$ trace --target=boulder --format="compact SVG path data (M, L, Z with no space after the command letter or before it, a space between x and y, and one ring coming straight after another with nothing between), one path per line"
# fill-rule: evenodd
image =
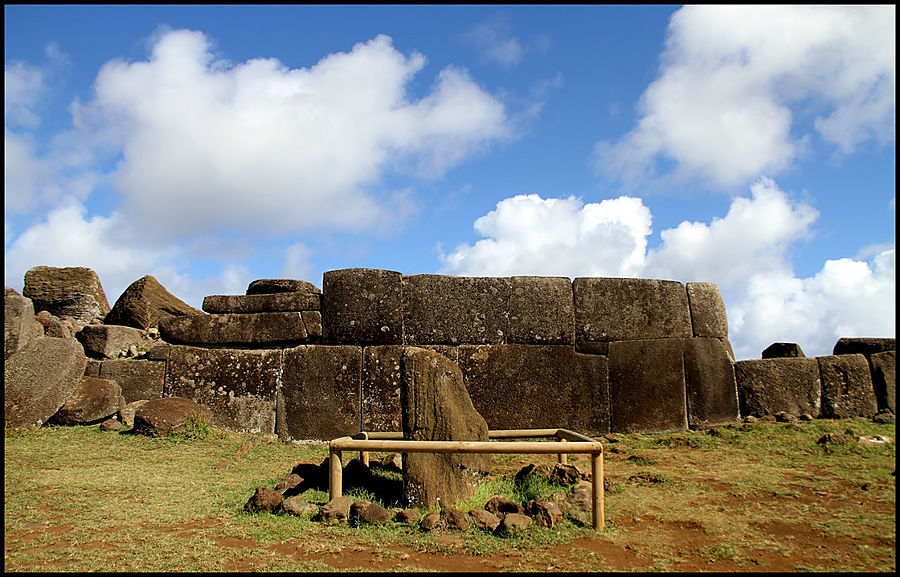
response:
M249 513L267 512L271 513L277 511L281 508L283 500L282 494L276 491L263 487L257 487L254 494L245 504L244 509Z
M116 359L101 361L98 377L114 380L119 384L126 403L130 403L143 399L150 399L161 398L163 394L167 363L142 359Z
M781 342L777 342L772 344L763 351L761 357L764 359L777 358L806 357L800 346L797 343Z
M203 314L200 310L196 309L173 295L162 286L155 277L148 275L134 282L123 292L107 315L104 321L106 324L123 325L145 330L150 328L157 327L160 319L166 316L178 316Z
M208 423L212 423L212 414L209 409L191 400L177 397L164 398L149 400L138 408L134 415L133 433L153 436L163 436L183 429L187 421L192 418L198 418Z
M321 310L321 294L305 292L281 292L268 294L228 295L211 295L204 298L202 305L203 312L215 314L228 313L242 314L268 312L315 311Z
M50 424L67 425L86 425L101 422L117 414L125 404L119 385L113 380L85 376L60 409L49 420Z
M299 517L309 517L315 515L318 511L318 506L308 503L301 495L296 495L284 498L281 504L282 510L287 514Z
M464 532L470 529L469 516L465 512L448 504L443 504L440 512L441 518L441 523L444 528L451 531L460 531Z
M325 342L331 344L380 345L401 344L403 340L403 320L401 310L401 276L399 272L375 269L352 268L324 272L323 279L322 320Z
M546 345L571 345L575 344L574 329L574 304L571 280L566 277L550 277L523 276L509 278L510 288L508 327L506 333L506 343Z
M37 266L26 272L24 286L22 294L32 300L34 307L37 311L46 310L58 317L70 316L78 322L84 325L102 321L110 310L109 305L98 276L92 269L84 267L67 267L61 268L46 266Z
M301 476L295 473L291 473L276 484L273 489L283 494L299 486L305 480Z
M86 355L93 358L110 359L118 357L121 351L128 350L130 346L135 345L139 347L148 342L143 332L135 328L126 326L105 324L106 325L86 325L77 333L76 338L82 343Z
M159 324L160 335L167 342L177 344L210 345L226 346L231 345L264 347L271 348L305 342L308 337L300 311L242 314L205 314L189 316L170 316L160 319Z
M442 275L425 274L402 277L402 305L404 343L412 345L447 344L451 345L470 344L505 344L508 324L508 307L511 289L510 279L491 277L462 277Z
M44 423L60 409L80 384L85 371L87 362L82 346L77 340L47 337L35 338L23 348L8 358L5 363L4 396L4 418L7 427L39 426Z
M691 282L686 284L686 288L690 312L693 336L698 337L727 338L728 334L727 316L723 299L717 285L713 283L699 282Z
M465 388L459 368L443 355L421 348L407 347L401 357L401 421L404 439L420 441L442 440L467 441L488 441L488 428L486 422L477 412ZM430 508L439 501L450 504L473 495L478 480L490 472L490 455L439 453L409 453L404 455L403 482L403 495L408 505Z
M120 408L118 415L119 420L126 426L131 427L134 425L134 419L136 411L144 404L148 402L148 399L140 399L132 402L128 402Z
M495 532L498 536L510 536L515 535L527 530L533 523L532 518L524 514L510 513L503 517Z
M821 394L821 382L816 358L781 358L738 361L734 366L739 395L740 411L741 415L770 416L782 411L797 415L808 413L816 417L820 414Z
M735 422L739 417L738 397L732 359L722 341L717 338L693 338L683 340L683 352L689 427L695 427Z
M857 338L849 338L845 337L839 339L834 346L833 351L833 355L852 354L862 354L869 358L873 354L888 351L895 351L895 338L871 338L867 337Z
M871 372L874 390L876 397L879 412L888 411L896 414L896 355L895 351L883 351L885 352L873 353L870 358Z
M349 519L350 509L355 500L351 497L347 496L341 496L330 500L322 507L316 517L316 520L329 524L340 523L347 523Z
M389 511L377 503L366 501L357 501L352 503L349 513L349 522L351 526L368 525L377 525L384 524L389 520L390 516Z
M868 362L862 354L846 355L838 355L817 357L821 384L821 417L830 418L870 417L876 414L878 409Z
M494 531L500 525L500 519L495 515L483 509L474 509L468 512L469 519L471 524L474 528L489 531Z
M524 506L525 513L535 521L537 525L546 528L552 528L563 519L563 512L556 503L546 499L538 499L526 502Z
M524 508L518 503L506 499L500 496L491 497L485 504L484 510L494 515L499 518L501 518L507 514L512 513L524 514Z
M4 337L5 361L13 354L26 347L31 340L44 336L44 327L35 317L35 313L31 299L24 297L11 288L6 287L4 298Z
M259 279L251 282L246 291L246 295L271 294L287 292L300 292L310 294L321 294L321 290L313 284L306 281L295 279Z
M581 480L585 479L585 475L574 465L568 464L556 463L550 472L549 477L550 481L563 486L569 486L577 484Z

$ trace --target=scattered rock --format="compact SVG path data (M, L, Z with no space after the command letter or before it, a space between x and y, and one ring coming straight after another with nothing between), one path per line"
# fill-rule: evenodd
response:
M357 526L363 524L385 524L389 519L390 515L387 509L376 503L365 501L357 501L352 503L349 512L349 521L351 526Z
M421 511L417 508L411 508L407 509L397 510L393 517L394 521L407 524L418 523Z
M434 511L426 514L419 524L421 531L430 532L437 530L441 527L441 517L440 512Z
M797 420L797 418L794 414L782 411L778 411L774 416L776 421L779 422L789 423Z
M133 429L133 433L154 436L163 436L182 429L189 418L200 418L208 423L212 423L212 414L209 409L190 400L178 397L170 397L150 400L139 407L135 413Z
M500 518L488 511L483 509L474 509L468 512L468 513L471 524L474 528L483 530L492 531L496 530L500 523Z
M114 418L109 418L99 425L99 429L105 431L117 431L122 430L123 426L121 422Z
M525 513L534 519L539 526L547 528L551 528L559 522L563 518L563 513L556 503L546 499L529 500L524 506Z
M453 531L468 531L469 525L468 515L464 512L452 506L444 505L441 511L441 524L443 528Z
M351 497L346 496L342 496L329 500L319 511L315 519L327 524L344 523L348 522L351 507L354 501Z
M265 487L257 487L255 492L246 503L244 507L245 510L252 513L263 512L276 512L282 505L283 498L281 493Z
M839 433L828 433L821 436L816 442L817 444L824 445L830 445L843 444L848 442L849 440L846 436Z
M4 337L5 359L22 349L32 340L44 336L44 326L37 320L31 299L22 296L13 289L6 286L4 300Z
M141 399L126 404L119 409L119 419L125 426L132 427L134 424L134 417L137 410L146 403L149 401L145 399Z
M76 388L63 405L50 419L51 423L61 425L85 425L99 422L116 415L125 403L119 385L113 380L84 376Z
M494 496L487 501L484 508L487 511L502 519L505 514L511 513L524 514L524 509L519 503L513 502L499 496Z
M532 476L540 476L549 477L550 473L550 468L546 465L542 465L528 464L518 471L514 477L514 481L516 484L520 484L524 483L526 479Z
M517 513L509 513L503 517L494 533L500 536L511 536L522 532L528 529L534 522L532 518L526 515Z
M878 446L890 444L893 441L890 437L886 437L878 435L872 436L862 436L858 437L857 442L862 445Z
M882 412L884 413L879 413L872 417L872 421L877 423L886 424L895 424L895 414L888 412Z
M584 474L580 472L576 466L567 464L561 464L557 463L553 468L550 474L550 481L565 486L571 486L586 478Z
M318 512L318 508L316 505L308 503L301 495L295 495L290 497L284 498L281 504L282 508L287 514L300 517L305 517L314 515Z
M301 484L304 480L301 476L294 473L292 473L285 477L275 485L274 490L275 490L283 494L287 491L296 487Z

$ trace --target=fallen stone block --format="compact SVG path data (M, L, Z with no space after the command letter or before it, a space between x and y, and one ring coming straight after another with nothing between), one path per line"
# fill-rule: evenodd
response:
M821 381L821 417L830 418L870 417L876 414L878 409L868 362L862 354L846 354L840 355L816 357Z
M870 358L871 371L873 386L877 401L878 410L881 412L886 410L896 414L896 351L883 351L885 352L873 353Z
M98 376L102 378L114 380L119 384L126 403L130 403L138 400L161 398L164 390L166 367L164 362L139 359L118 359L101 361Z
M816 358L807 358L782 358L738 361L734 366L739 395L740 411L742 415L767 416L783 411L797 415L808 413L815 417L819 417L821 404L821 382Z
M866 337L858 338L849 338L846 337L838 339L833 349L833 355L852 354L862 354L868 358L873 354L888 351L895 351L895 338L870 338Z
M549 277L521 276L510 278L509 318L506 339L506 343L547 345L562 344L573 345L575 341L574 332L574 304L571 280L566 277Z
M82 343L86 355L93 358L104 359L110 359L118 357L123 350L128 350L131 345L141 346L149 343L141 330L131 327L119 325L86 325L76 334L76 338Z
M401 276L399 272L375 269L354 268L328 271L323 276L322 320L325 342L331 344L378 345L401 344L403 340L403 321L401 309Z
M307 339L307 335L300 312L274 312L272 313L197 315L193 316L165 317L159 321L160 336L167 342L177 344L230 345L256 345L270 347L301 343Z
M246 295L265 294L272 294L286 292L299 292L311 294L321 294L321 290L313 284L306 281L295 279L259 279L251 282L246 291Z
M280 293L237 295L211 295L204 298L202 305L202 311L213 314L225 314L229 313L240 314L272 312L311 311L320 311L322 294L305 292L278 292Z
M683 340L684 368L688 413L688 425L694 427L735 422L739 417L738 395L732 360L723 342L717 338L694 338Z
M182 430L190 419L197 419L208 424L212 423L213 415L208 408L188 399L173 397L149 400L138 408L135 413L132 433L153 436L163 436Z
M5 359L22 349L32 340L44 336L44 329L42 324L35 319L35 313L31 299L19 294L13 289L6 286L4 298L4 339Z
M160 319L166 316L182 316L202 314L200 310L193 307L173 295L154 277L150 275L146 275L131 284L120 296L105 318L104 324L123 325L145 330L157 327Z
M26 271L22 295L30 298L36 311L45 310L58 317L72 316L79 323L84 325L102 321L110 310L109 305L98 276L92 269L84 267L67 267L61 268L45 266L38 266Z
M281 493L264 487L257 487L254 494L245 504L244 508L247 512L254 513L264 512L273 513L281 509L283 501L283 497Z
M686 283L686 288L690 312L691 323L694 337L704 337L727 338L728 330L726 310L721 294L717 285L713 283L697 282Z
M772 344L764 350L762 351L761 358L765 359L776 358L805 357L805 355L800 347L797 343L777 342Z
M48 423L62 425L84 425L95 424L116 415L125 403L119 385L113 380L85 376L60 409L49 419Z

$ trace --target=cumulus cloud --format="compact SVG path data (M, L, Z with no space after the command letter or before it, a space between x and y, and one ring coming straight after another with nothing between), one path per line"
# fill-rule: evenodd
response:
M281 234L306 230L310 227L369 231L392 226L398 214L408 214L389 193L377 194L385 175L395 171L436 178L468 156L510 135L504 105L479 87L463 69L449 67L440 71L429 93L419 99L410 98L405 87L425 66L425 57L417 53L407 56L395 50L389 37L382 35L354 46L350 52L330 54L309 68L290 69L276 59L259 58L236 64L215 59L208 40L201 32L180 30L162 33L146 62L109 61L97 76L93 100L73 106L76 126L121 149L122 158L110 180L124 200L121 209L143 227L180 238L212 230L234 230Z
M507 19L497 15L489 21L476 25L466 33L465 40L473 44L480 54L482 61L495 63L508 68L517 65L522 59L524 52L524 48L518 38L512 35L510 25Z
M601 141L594 150L599 172L628 181L653 176L661 163L674 162L674 177L700 177L717 186L743 185L761 174L776 174L788 168L809 145L811 137L791 106L802 104L815 115L813 123L817 135L847 154L871 138L883 143L894 139L895 47L895 6L696 6L682 8L672 16L659 76L646 90L639 104L637 126L617 142Z
M894 247L882 248L868 260L848 259L828 260L813 278L797 278L790 261L789 247L808 236L818 214L811 206L793 200L770 179L762 178L752 185L749 196L735 197L727 214L708 223L687 221L660 232L660 245L648 250L647 239L651 232L651 212L640 199L625 196L587 205L575 197L543 199L537 195L517 196L500 201L495 209L475 222L475 228L484 238L471 245L461 244L451 254L440 254L444 273L483 276L534 275L632 277L717 283L723 295L728 313L730 339L738 358L759 358L761 351L774 341L798 342L809 355L829 355L835 341L842 336L894 336L895 330Z

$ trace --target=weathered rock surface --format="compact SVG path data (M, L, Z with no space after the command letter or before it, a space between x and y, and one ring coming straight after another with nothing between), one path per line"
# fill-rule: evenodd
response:
M121 421L123 425L130 427L134 426L134 419L136 411L142 406L150 400L148 399L140 399L132 402L128 402L120 408L118 415L119 421Z
M527 530L534 522L531 517L523 514L514 513L510 513L505 515L495 531L497 535L504 536L511 536Z
M169 397L165 398L149 400L138 408L134 415L133 433L155 436L162 436L181 430L189 419L198 418L208 423L212 423L212 414L209 409L188 399L176 397Z
M322 318L325 342L332 344L378 345L402 344L403 340L403 320L401 310L401 276L399 272L375 269L353 268L325 272L323 276Z
M46 337L40 337L33 340L5 361L4 398L4 419L7 427L40 426L59 410L81 382L87 362L81 345L77 340Z
M275 429L276 393L282 377L282 351L276 350L212 349L182 345L172 345L167 364L165 390L166 395L181 397L195 401L211 411L213 424L220 427L250 432L274 433Z
M738 361L734 366L739 394L740 411L742 415L767 416L782 411L797 415L807 413L816 417L820 414L821 392L821 382L816 358L807 358L784 358Z
M494 514L482 509L474 509L468 512L471 525L477 529L489 531L494 531L500 525L500 519Z
M166 316L180 316L204 314L199 310L193 307L173 295L153 276L147 275L134 282L123 292L107 315L104 321L106 324L123 325L145 330L150 328L157 327L160 319Z
M878 353L873 353L870 358L871 372L879 413L886 410L896 414L896 351L885 351Z
M25 347L31 340L44 336L44 326L35 319L35 313L31 299L24 297L11 288L5 286L4 305L4 339L5 359L9 359L11 355Z
M141 346L149 342L141 330L128 326L104 324L106 325L86 325L77 333L76 338L82 343L86 355L93 358L103 358L110 359L118 357L123 349L127 351L131 345Z
M267 294L229 295L211 295L204 298L202 305L202 311L213 314L226 314L230 313L239 314L270 312L315 311L321 310L321 301L322 297L321 293L299 292L280 292Z
M366 501L356 501L351 504L348 520L351 526L356 526L370 524L384 524L389 520L390 516L389 511L377 503Z
M126 403L130 403L144 399L148 400L162 397L164 389L166 366L164 362L139 359L116 359L101 361L98 376L105 379L115 380L119 385Z
M563 516L563 512L556 503L546 499L529 500L524 506L525 513L530 517L532 517L537 525L546 528L552 528L562 520Z
M301 343L307 339L307 333L300 312L274 312L270 313L197 315L191 316L171 316L160 319L159 326L160 335L166 341L173 344L232 345L252 345L270 347Z
M687 414L682 339L653 339L611 342L609 348L610 428L612 432L633 433L662 433L687 429Z
M739 410L737 388L732 361L723 342L717 338L693 338L683 340L684 367L689 426L693 427L734 422L739 418Z
M689 282L686 287L693 333L693 337L727 338L728 334L727 316L723 299L717 285L713 283L699 282Z
M421 441L442 440L469 441L488 441L488 428L483 418L477 413L465 388L459 368L445 357L432 351L415 347L407 347L401 358L401 385L402 427L404 439ZM449 504L473 494L477 482L490 471L490 455L410 453L404 455L403 488L404 498L409 506L433 507L438 501Z
M58 317L72 316L77 322L86 325L95 322L101 322L110 310L109 305L98 276L92 269L84 267L67 267L61 268L45 266L38 266L26 271L22 295L30 298L36 311L46 310Z
M609 278L576 278L573 282L575 309L576 343L689 337L693 336L687 293L684 284L672 281L645 279Z
M505 342L519 344L558 345L573 345L575 341L574 322L574 304L571 280L566 277L545 277L521 276L509 278L510 288L508 327Z
M857 416L870 417L877 413L878 409L868 362L862 354L845 354L839 355L817 357L821 384L821 416L825 418L848 418Z
M295 279L259 279L251 282L246 291L246 295L267 294L272 294L286 292L299 292L311 294L321 294L321 290L313 284L306 281Z
M352 497L342 496L329 500L319 511L317 515L316 520L329 524L340 523L346 523L349 519L350 509L354 501Z
M53 424L66 425L85 425L100 422L118 413L125 404L119 385L113 380L85 376L59 410L48 421Z
M511 501L499 496L493 496L485 504L484 509L499 518L501 518L509 513L513 513L524 514L524 509L521 504Z
M833 349L833 355L852 354L862 354L869 358L873 354L888 351L895 351L895 338L870 338L866 337L856 338L849 338L846 337L838 339Z
M249 512L253 513L264 512L275 512L281 508L283 500L282 494L266 487L257 487L254 494L245 504L244 509Z
M423 274L402 277L402 306L404 342L411 345L446 344L452 345L467 344L505 344L508 324L508 305L510 297L511 286L509 278L481 277L460 277L443 275Z
M605 356L578 354L571 345L466 345L459 347L459 365L469 394L476 409L484 418L490 429L545 428L567 428L588 434L604 434L609 432L609 363Z
M761 358L765 359L776 358L805 357L805 355L800 347L797 343L781 342L777 342L772 344L764 350L762 351Z
M299 517L313 516L318 512L318 508L316 505L309 503L300 495L296 495L284 498L281 504L282 509L288 514Z

